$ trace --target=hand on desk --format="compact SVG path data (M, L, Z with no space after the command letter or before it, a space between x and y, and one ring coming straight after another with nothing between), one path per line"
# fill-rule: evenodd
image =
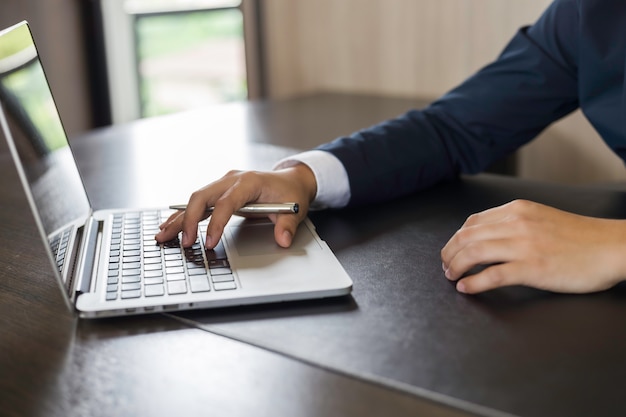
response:
M441 251L445 275L449 280L458 281L457 290L467 293L476 293L499 287L511 285L523 285L562 293L582 293L599 291L610 288L626 278L626 221L586 217L566 212L534 202L519 200L470 216ZM478 273L462 278L469 270L478 265L490 265Z
M198 222L207 217L205 208L215 206L208 225L206 246L211 249L218 243L225 226L234 212L246 204L251 202L270 203L287 201L299 203L299 210L297 214L271 214L267 216L275 223L274 233L276 242L281 246L288 248L299 223L306 217L309 205L316 193L316 185L314 175L306 165L300 164L292 167L272 172L232 171L220 179L193 193L190 198L185 211L175 213L160 226L161 230L154 238L159 242L165 242L174 238L182 231L182 245L189 248L195 241Z

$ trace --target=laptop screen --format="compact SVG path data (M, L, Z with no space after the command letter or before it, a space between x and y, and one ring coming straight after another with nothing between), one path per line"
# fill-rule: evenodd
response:
M0 116L1 130L10 146L12 141L21 162L25 184L30 190L32 203L36 206L42 225L47 235L79 217L88 216L91 210L89 202L46 78L32 37L28 25L24 22L0 32Z

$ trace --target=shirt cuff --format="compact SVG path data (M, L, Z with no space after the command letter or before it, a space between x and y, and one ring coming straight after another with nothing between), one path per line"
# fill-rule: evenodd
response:
M311 169L315 177L317 185L317 192L310 208L314 210L329 208L338 208L346 206L350 199L351 194L348 176L345 168L338 158L328 152L319 150L310 150L281 160L272 168L275 170L286 168L293 166L299 163L303 163Z

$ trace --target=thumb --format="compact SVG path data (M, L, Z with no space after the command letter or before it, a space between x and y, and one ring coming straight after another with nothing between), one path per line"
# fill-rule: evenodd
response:
M299 223L301 220L300 216L289 214L281 214L283 215L278 215L275 223L274 232L275 240L280 247L288 248L291 244Z

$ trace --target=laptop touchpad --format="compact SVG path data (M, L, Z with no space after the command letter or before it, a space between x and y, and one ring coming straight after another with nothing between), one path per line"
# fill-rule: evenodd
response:
M249 256L273 254L303 254L307 251L316 249L322 250L307 226L303 224L300 225L293 240L290 248L282 248L275 242L274 235L274 224L265 222L261 223L257 223L251 222L229 227L231 237L231 241L234 245L237 252L240 256Z

